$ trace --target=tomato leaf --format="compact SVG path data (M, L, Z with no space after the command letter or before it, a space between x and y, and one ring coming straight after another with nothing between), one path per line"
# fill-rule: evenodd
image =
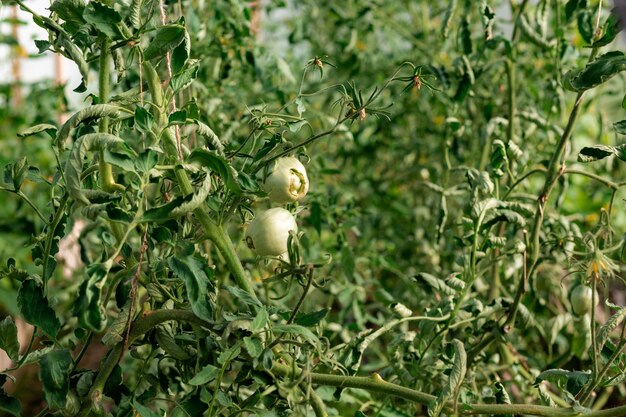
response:
M167 24L159 27L154 38L150 43L144 52L144 59L149 60L162 57L169 51L173 49L183 41L185 37L185 26L178 24Z
M59 349L51 351L40 358L40 370L39 375L43 386L44 394L47 403L51 406L62 408L65 406L69 389L69 374L72 362L72 357L68 349Z
M613 146L597 144L589 147L584 147L579 153L577 158L578 162L582 162L584 163L596 161L603 159L609 156L614 155L616 151Z
M209 321L213 320L212 312L213 308L210 294L214 292L214 286L211 280L213 277L213 270L203 267L205 263L192 256L180 257L172 257L168 259L168 264L176 276L184 280L187 296L191 304L192 311L199 317L205 320Z
M4 320L0 322L0 349L5 351L6 353L13 362L17 362L19 358L19 343L17 337L17 328L11 316L7 316Z
M43 287L34 279L28 279L22 282L18 294L17 299L21 314L27 322L41 329L49 336L55 340L61 324L54 311L49 305L47 298L44 296Z

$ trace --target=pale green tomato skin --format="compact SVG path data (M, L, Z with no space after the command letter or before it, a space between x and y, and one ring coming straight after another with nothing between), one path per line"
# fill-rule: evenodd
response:
M287 253L288 249L287 245L290 231L292 230L297 233L298 227L293 215L287 210L280 208L273 208L257 215L254 220L250 223L246 232L246 240L248 247L254 251L258 256L280 256Z
M282 204L294 202L302 198L307 194L309 187L309 182L305 168L301 162L295 157L284 157L276 160L269 174L265 179L262 185L263 190L267 193L270 200L276 203Z
M573 312L578 316L582 316L590 312L592 308L592 299L593 295L592 290L589 286L583 285L577 285L572 291L570 296L570 300Z

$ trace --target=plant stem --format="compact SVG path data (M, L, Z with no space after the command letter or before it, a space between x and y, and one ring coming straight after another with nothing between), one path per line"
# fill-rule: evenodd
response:
M319 373L307 372L306 375L313 384L338 387L363 389L372 392L394 396L427 406L436 400L435 396L387 382L377 378L323 374ZM513 414L552 417L573 417L580 416L579 412L571 408L558 408L529 404L467 404L459 406L459 415L476 415L481 414L490 415L500 415ZM275 362L271 371L275 375L286 377L297 378L302 376L303 370L295 369L287 365ZM626 406L621 406L601 411L593 411L584 417L617 417L626 415ZM446 406L452 410L453 405L450 401Z
M101 35L100 44L100 50L101 52L99 62L99 100L100 104L107 104L110 92L110 76L109 55L108 51L111 43L108 37ZM116 189L111 165L105 162L104 157L104 149L99 150L99 170L101 187L106 191L112 191ZM99 133L108 133L109 127L109 121L108 117L102 117L99 122L98 129Z
M52 272L47 270L48 263L48 259L51 255L50 254L52 247L52 243L54 239L55 231L61 220L65 211L65 207L70 196L66 193L60 201L59 206L56 211L52 221L49 226L48 232L44 246L43 259L42 270L43 268L42 275L44 278L44 283L47 279L46 276ZM44 285L44 292L47 293L47 285Z
M326 412L324 403L311 386L304 386L302 389L308 394L309 398L309 402L314 412L316 417L328 417L328 413Z
M598 385L602 379L606 374L615 360L626 350L626 340L623 339L620 344L611 357L604 366L602 370L598 374L594 374L594 378L591 384L587 387L579 399L581 404L585 403ZM622 339L623 337L626 326L622 328Z
M202 226L207 236L215 245L222 255L238 286L257 300L257 297L239 259L234 246L223 226L215 223L207 213L206 208L202 206L194 210L194 214ZM175 136L171 129L167 127L167 116L162 112L165 108L163 93L158 75L152 65L148 62L143 62L142 67L152 96L152 100L155 106L157 123L163 130L164 150L171 161L178 161L178 154ZM174 171L178 184L183 195L193 194L193 188L186 171L180 164L176 164Z
M551 192L559 178L564 172L565 166L563 161L565 149L571 136L582 102L584 91L578 93L573 107L568 119L567 124L550 160L545 176L544 184L537 200L537 206L532 226L529 243L531 248L529 261L527 264L527 277L531 277L538 263L540 252L540 234L547 202ZM513 326L519 304L525 291L525 279L520 279L514 301L507 319L504 326ZM592 57L596 55L592 50Z

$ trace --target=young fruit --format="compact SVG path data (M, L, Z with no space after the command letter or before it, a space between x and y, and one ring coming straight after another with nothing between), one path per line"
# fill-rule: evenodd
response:
M572 291L570 296L570 300L573 312L578 316L582 316L590 312L592 308L592 296L593 298L592 290L589 286L583 285L577 285Z
M293 202L299 200L307 194L309 186L309 182L305 168L301 162L295 157L284 157L276 160L269 174L263 183L262 187L272 201L281 204Z
M280 256L284 254L288 251L287 247L290 229L297 233L297 225L295 219L289 211L281 208L273 208L259 214L255 218L250 224L246 232L246 241L249 248L253 250L260 256Z

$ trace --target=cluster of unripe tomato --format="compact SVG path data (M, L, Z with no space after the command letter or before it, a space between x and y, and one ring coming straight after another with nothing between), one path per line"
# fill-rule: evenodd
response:
M248 227L245 237L248 247L260 256L270 256L281 257L288 252L289 231L298 232L297 224L292 214L284 208L276 207L257 214ZM283 157L276 160L269 173L262 183L263 190L267 193L269 198L273 203L282 204L293 203L305 196L309 188L309 183L305 167L296 157Z

